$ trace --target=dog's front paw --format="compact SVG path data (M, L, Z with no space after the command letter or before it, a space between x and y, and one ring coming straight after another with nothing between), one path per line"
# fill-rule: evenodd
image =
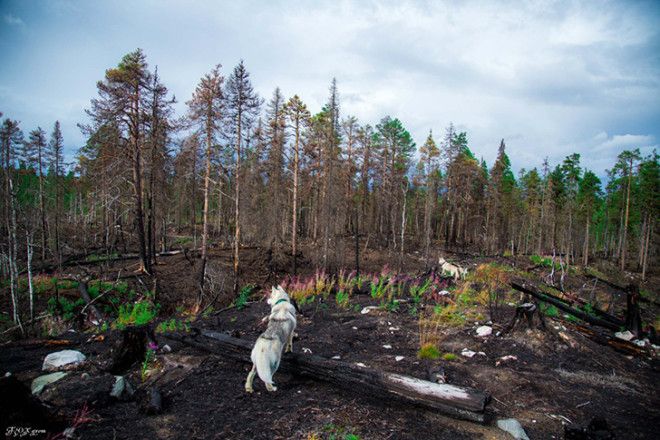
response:
M246 386L245 389L246 392L249 393L253 393L254 391L252 387L250 387Z
M277 391L277 387L272 384L266 384L266 387L269 392L272 392Z
M285 349L285 353L290 352L292 352L292 344L288 344Z

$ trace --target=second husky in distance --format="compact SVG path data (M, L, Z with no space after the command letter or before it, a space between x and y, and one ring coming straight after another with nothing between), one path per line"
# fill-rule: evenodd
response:
M279 366L283 351L292 351L292 342L296 325L296 309L291 303L289 297L281 286L273 287L267 302L271 307L271 312L268 318L268 327L258 338L251 352L252 368L247 377L245 388L246 392L253 393L253 381L256 373L265 384L267 390L272 392L277 390L273 383L272 378Z
M446 272L453 276L455 281L460 278L464 280L467 274L467 269L463 268L459 266L448 262L442 257L440 257L438 263L440 265L442 273Z

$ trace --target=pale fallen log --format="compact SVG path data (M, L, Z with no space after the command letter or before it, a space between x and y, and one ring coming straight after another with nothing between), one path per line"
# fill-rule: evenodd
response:
M383 372L339 361L327 359L316 355L297 353L288 353L283 356L280 370L294 375L303 376L332 384L340 388L371 398L376 398L382 402L394 399L402 403L428 408L451 417L483 423L487 421L486 407L491 399L489 393L471 388L445 384L440 384L399 374ZM175 335L165 335L165 337L179 341L202 350L250 364L250 352L252 348L252 342L235 338L221 333L202 330L199 337L190 337Z

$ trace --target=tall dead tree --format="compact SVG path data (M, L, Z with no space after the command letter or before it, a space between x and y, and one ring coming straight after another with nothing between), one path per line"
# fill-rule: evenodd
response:
M12 304L12 313L13 321L23 330L19 312L18 289L18 268L17 264L18 254L17 231L16 200L16 192L14 182L15 154L15 148L23 143L23 135L19 127L18 122L9 119L5 119L0 130L0 141L4 173L6 202L5 219L5 225L7 233L7 254L9 267L10 281L10 293Z
M300 142L301 140L301 130L309 123L310 114L306 106L296 94L285 104L284 111L294 130L293 159L292 164L293 184L291 234L291 241L293 261L293 273L296 274L297 270L297 237L298 199L299 175L301 148Z
M39 127L29 133L29 138L25 145L24 158L28 164L34 166L38 179L38 190L39 210L41 233L41 264L45 264L48 237L47 232L44 180L44 164L46 153L46 133Z
M62 259L60 243L60 217L62 209L62 182L61 182L63 171L63 138L59 121L56 121L54 126L49 145L49 155L51 159L51 164L53 172L54 181L55 203L53 216L54 220L54 238L55 256L58 267L61 271L61 265Z
M191 100L187 102L189 109L189 118L198 128L199 136L204 139L206 147L205 152L205 167L204 190L203 219L201 265L198 278L200 295L199 300L201 305L201 297L203 289L208 256L209 208L209 202L211 175L211 162L219 131L224 109L224 95L222 89L224 78L220 73L221 65L218 64L213 70L202 78L195 91ZM194 179L193 181L193 192L194 190ZM193 152L193 157L197 153Z

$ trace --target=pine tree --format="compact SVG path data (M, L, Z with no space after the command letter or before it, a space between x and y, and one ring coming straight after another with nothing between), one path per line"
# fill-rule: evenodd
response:
M4 172L6 204L5 209L5 226L7 233L7 257L9 265L10 279L10 294L12 302L13 321L23 330L19 312L18 269L17 262L18 258L16 202L16 190L14 182L14 171L16 164L17 147L23 144L23 134L19 127L19 122L6 118L0 129L0 141Z
M629 218L632 180L634 172L634 168L635 162L641 160L639 149L635 149L634 151L626 150L618 155L617 167L626 181L625 213L622 231L620 259L620 270L625 270L627 254L627 237Z
M584 217L585 225L585 229L583 255L582 263L585 267L588 263L590 250L589 246L590 228L594 211L599 200L601 180L591 171L585 169L584 174L578 183L577 201Z
M123 57L117 67L106 70L105 79L96 83L99 97L91 100L91 108L85 111L92 119L94 127L86 128L86 132L91 133L108 124L117 124L124 143L129 149L131 158L134 216L137 231L141 270L150 273L151 269L146 246L146 240L143 199L144 184L143 161L144 128L146 116L145 110L148 106L148 93L151 83L151 77L146 60L146 56L140 48Z
M28 141L25 143L24 156L26 163L34 165L38 178L39 187L38 192L41 233L41 261L44 265L45 263L48 237L47 232L45 198L44 182L45 178L44 168L47 151L46 133L39 127L30 132Z
M440 152L433 138L431 129L427 138L424 144L420 149L420 164L422 169L423 181L426 193L424 209L424 232L425 254L426 265L429 266L429 253L431 238L431 218L435 209L435 203L437 196L437 180L439 172L439 165L438 160Z
M239 251L241 234L240 211L240 195L242 143L245 128L250 125L249 121L257 115L262 102L254 90L247 71L242 60L234 69L227 82L226 90L227 114L235 139L234 161L235 159L234 176L235 199L234 222L235 231L234 240L234 260L233 264L234 274L234 295L238 295L239 285Z
M224 78L220 73L220 67L219 63L213 70L202 78L195 91L191 100L187 102L189 109L189 118L198 128L197 133L204 141L206 146L205 153L205 167L204 190L201 266L199 272L199 292L198 305L201 305L201 296L203 291L208 257L209 211L209 205L211 174L211 164L213 153L213 149L217 141L225 106L224 93L222 89ZM193 193L195 190L194 179L193 175ZM194 151L192 157L196 156ZM195 209L193 205L193 216ZM190 141L196 142L196 139Z
M55 254L58 267L61 271L61 265L62 259L60 243L60 214L62 210L62 181L64 160L63 155L63 138L59 121L56 121L54 126L49 145L49 156L51 159L51 166L53 173L55 190L54 225Z
M266 218L268 222L267 228L268 232L267 239L271 252L275 247L279 248L283 240L283 226L287 223L284 219L285 195L283 188L284 148L286 139L285 130L286 125L284 109L284 101L279 88L276 88L267 108L267 124L266 135L269 146L267 156L266 167L268 199L269 210Z

